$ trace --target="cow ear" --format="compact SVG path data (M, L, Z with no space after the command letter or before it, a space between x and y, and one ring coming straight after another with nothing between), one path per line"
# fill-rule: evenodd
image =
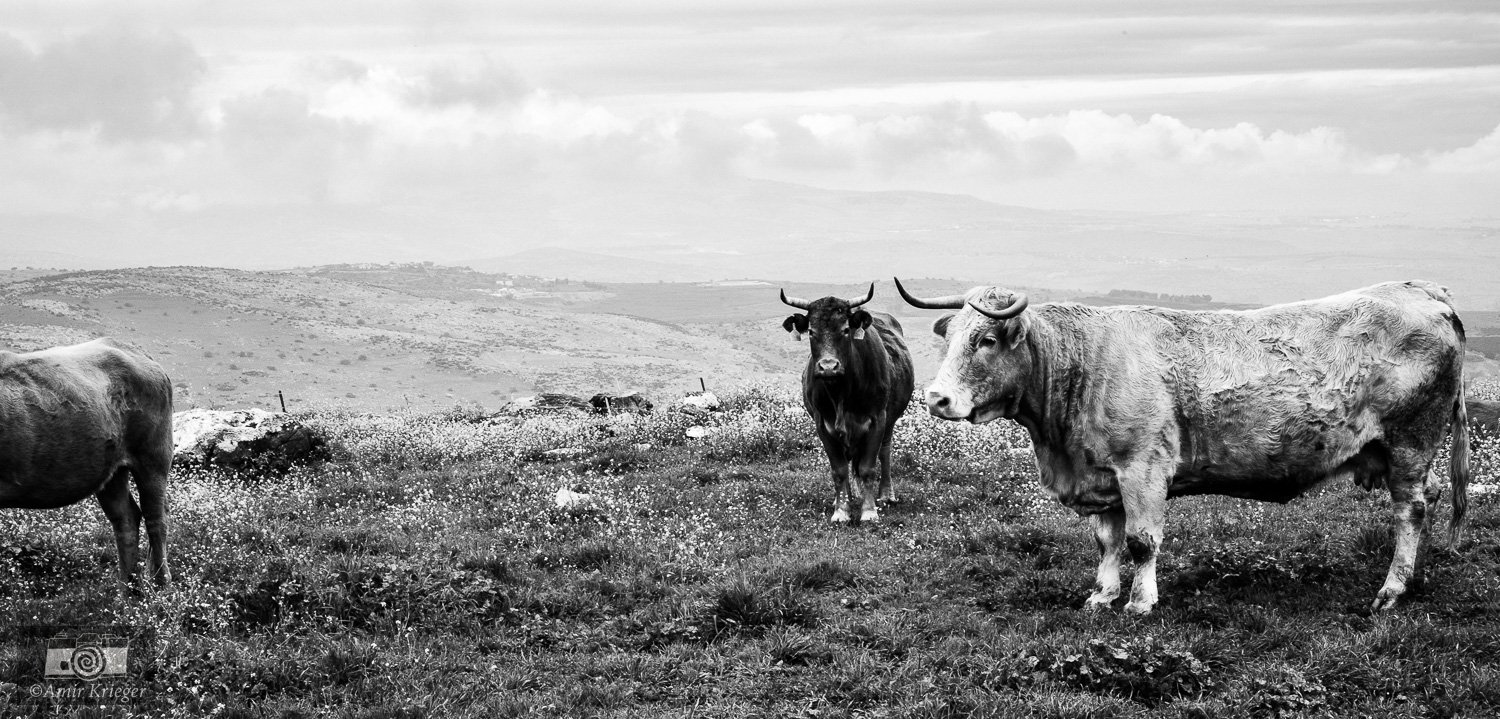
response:
M1003 338L1009 349L1014 349L1025 338L1026 330L1026 318L1022 316L1008 320L1002 323L1002 328Z
M867 312L863 310L858 310L851 315L849 320L852 330L852 338L855 340L863 340L865 336L865 329L869 327L872 321L871 315Z
M934 333L941 337L946 337L946 333L950 322L956 315L951 313L938 318L934 323L933 328Z
M807 315L795 314L786 318L783 323L783 328L794 335L794 339L801 340L803 335L807 329Z

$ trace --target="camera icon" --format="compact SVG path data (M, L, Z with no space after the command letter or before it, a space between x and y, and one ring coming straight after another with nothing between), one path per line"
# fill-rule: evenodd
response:
M114 635L82 634L72 638L60 634L47 641L44 676L49 679L71 677L91 682L100 678L121 677L125 675L128 667L128 640Z

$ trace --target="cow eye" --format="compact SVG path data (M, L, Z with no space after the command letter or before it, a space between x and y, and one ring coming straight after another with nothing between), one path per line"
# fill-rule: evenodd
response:
M842 328L841 333L846 336L850 333L850 329L846 326L847 327Z
M991 334L987 334L982 336L979 342L979 346L984 347L992 347L996 345L998 341L994 335Z

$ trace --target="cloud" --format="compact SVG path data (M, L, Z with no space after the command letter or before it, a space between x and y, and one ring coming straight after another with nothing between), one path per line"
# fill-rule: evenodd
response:
M406 94L406 99L415 104L439 108L466 105L481 109L513 104L522 99L530 89L514 72L487 59L476 66L442 65L431 68L414 80Z
M0 210L43 199L49 207L112 205L154 212L192 212L220 205L307 203L409 203L482 212L505 202L542 206L546 195L614 184L706 183L739 175L856 190L897 189L961 193L1020 204L1183 209L1227 203L1281 207L1289 197L1311 207L1321 198L1352 207L1371 183L1406 187L1438 176L1481 175L1480 188L1500 171L1500 134L1491 115L1478 142L1472 132L1444 152L1374 147L1339 122L1257 116L1230 102L1220 114L1105 110L1125 95L1144 107L1165 106L1164 98L1191 93L1206 108L1235 88L1266 88L1257 105L1273 106L1285 82L1303 82L1312 96L1349 79L1343 75L1166 78L1158 77L1003 83L977 94L969 85L868 86L800 95L740 93L741 102L719 106L703 97L674 104L563 92L515 71L509 61L470 51L395 55L330 48L319 53L213 54L206 64L194 47L176 35L109 29L34 47L0 34L0 189ZM1387 73L1359 85L1403 91L1432 74L1417 71L1400 86L1389 85ZM37 78L94 92L41 97ZM1477 86L1491 83L1493 73L1471 73L1458 79ZM105 88L111 73L133 79Z
M758 120L741 127L752 148L740 163L752 172L775 173L779 170L817 169L844 173L853 178L866 173L887 177L924 173L956 175L982 183L1079 172L1118 174L1207 174L1228 177L1246 174L1306 174L1332 172L1377 172L1389 170L1391 158L1364 153L1352 148L1339 130L1321 127L1299 133L1264 130L1247 122L1224 128L1196 128L1163 114L1142 120L1093 110L1029 117L1010 112L985 112L972 105L949 104L929 111L860 118L849 114L814 113L801 116L793 122Z
M254 185L239 187L239 191L262 200L324 201L338 199L338 178L358 172L369 141L370 129L360 123L332 118L312 112L308 96L292 90L273 88L257 94L234 98L223 103L222 118L215 140L223 155L225 171Z
M323 83L358 82L365 80L369 74L369 67L364 64L348 58L336 55L316 55L303 61L302 66L304 73L310 78Z
M115 28L73 36L33 50L11 35L0 35L0 126L10 131L59 130L96 131L107 140L131 140L181 138L199 130L199 115L192 95L206 68L203 60L186 40L170 32Z
M1428 165L1432 170L1442 173L1475 174L1485 173L1500 175L1500 126L1497 126L1493 131L1473 144L1469 146L1442 153L1431 154L1428 158Z

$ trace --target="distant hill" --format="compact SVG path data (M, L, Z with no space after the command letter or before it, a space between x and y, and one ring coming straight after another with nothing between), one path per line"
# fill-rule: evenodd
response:
M669 281L675 282L708 280L716 276L715 269L689 264L646 260L599 252L589 252L558 247L546 247L522 251L500 257L470 261L464 264L476 270L546 277L579 278L610 282L629 283Z
M606 283L488 272L423 263L346 264L267 273L200 267L172 267L42 274L36 271L0 271L0 347L24 351L108 335L140 344L164 364L177 385L178 406L276 407L279 390L293 408L315 402L375 411L404 406L439 408L465 403L495 409L514 397L548 391L582 394L643 390L660 402L697 388L700 377L712 388L762 380L795 385L807 356L807 344L789 338L780 322L795 310L780 303L779 291L806 298L864 295L869 283L811 283L758 280L685 283ZM919 382L930 380L942 359L943 343L929 331L939 313L913 309L898 299L887 277L880 277L870 308L892 314L903 324ZM1192 309L1237 308L1202 296L1147 297L1147 290L1122 290L1097 296L1085 291L1020 287L1037 302L1071 299L1097 304L1152 304ZM978 283L910 277L902 280L917 294L948 294ZM1476 312L1468 322L1471 337L1499 336L1500 313ZM1472 376L1496 376L1496 364L1473 352Z
M375 271L353 267L284 272L261 272L185 267L79 272L13 281L0 286L0 346L23 351L110 335L140 344L165 366L177 386L178 406L276 406L276 392L283 391L293 407L313 401L373 410L402 406L445 407L461 402L496 408L512 397L544 390L589 394L600 391L644 390L660 398L698 388L697 378L748 380L775 374L781 367L773 358L708 329L569 309L567 304L591 292L586 286L502 278L468 271L415 266L398 271Z

